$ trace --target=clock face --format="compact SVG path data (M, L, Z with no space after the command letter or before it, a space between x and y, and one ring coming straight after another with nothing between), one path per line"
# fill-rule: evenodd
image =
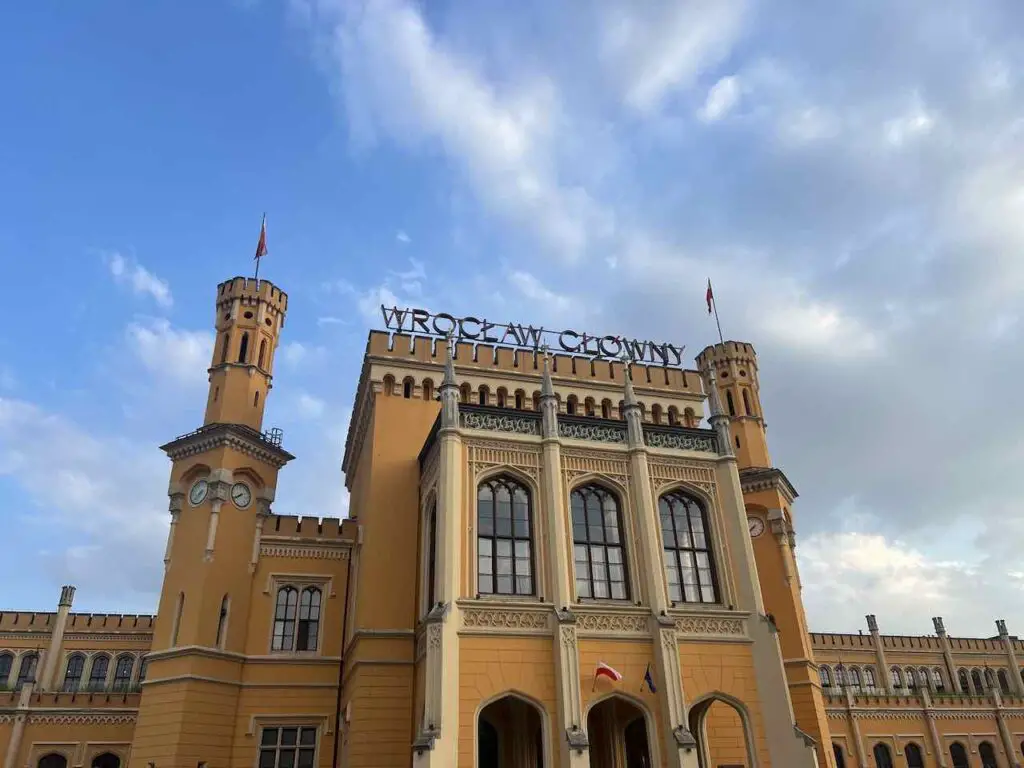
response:
M748 517L748 526L751 537L755 538L761 535L765 528L764 521L758 517Z
M199 479L192 486L189 493L189 501L194 506L199 505L206 498L208 491L208 482L204 479Z
M249 506L252 498L250 488L244 483L238 482L233 485L231 489L231 500L240 508L244 508Z

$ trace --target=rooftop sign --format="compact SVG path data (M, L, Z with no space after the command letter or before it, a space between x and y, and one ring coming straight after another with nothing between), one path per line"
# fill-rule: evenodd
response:
M597 336L568 329L555 331L529 325L493 323L470 316L459 318L446 313L433 314L421 309L402 309L380 305L385 324L389 330L445 338L452 338L460 342L482 342L539 351L553 345L569 354L583 356L593 359L616 359L667 366L681 366L685 347L611 335ZM547 343L554 336L555 345Z

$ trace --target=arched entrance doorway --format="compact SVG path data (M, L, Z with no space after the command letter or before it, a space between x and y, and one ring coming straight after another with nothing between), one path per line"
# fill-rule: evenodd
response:
M741 766L751 768L757 765L753 737L746 708L739 700L722 693L714 693L696 701L690 709L689 718L690 731L697 740L699 764L701 768L713 768L719 765Z
M121 763L120 758L116 755L108 752L97 756L92 760L91 768L121 768Z
M479 712L477 727L477 768L544 768L543 718L537 707L522 698L510 694L490 703Z
M591 768L652 768L653 764L649 742L645 714L638 706L620 696L613 696L594 705L588 714L587 723Z

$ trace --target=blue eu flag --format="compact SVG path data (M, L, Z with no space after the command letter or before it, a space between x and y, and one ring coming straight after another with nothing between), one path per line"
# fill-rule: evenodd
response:
M651 669L650 664L648 664L646 670L644 677L643 682L647 687L651 693L656 693L656 686L655 686Z

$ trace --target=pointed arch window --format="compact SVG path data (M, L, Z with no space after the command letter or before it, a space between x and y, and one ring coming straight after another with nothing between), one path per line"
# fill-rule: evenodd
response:
M974 692L979 695L984 694L985 688L980 671L981 670L975 669L971 671L971 676Z
M868 689L873 689L877 686L875 671L873 667L865 667L864 672L865 680L865 684Z
M901 670L895 666L891 668L891 683L894 688L903 688L903 678Z
M894 768L891 752L888 746L882 743L876 743L873 750L874 757L877 768Z
M80 687L82 678L84 671L85 659L84 655L78 653L70 655L67 661L62 689L65 692L76 692Z
M227 358L229 353L229 346L230 340L229 336L226 332L222 337L221 348L220 364L226 363Z
M837 743L833 743L833 751L835 760L836 768L846 768L845 759L842 749Z
M37 653L33 652L22 656L17 677L16 686L19 689L27 683L35 681L36 670L39 657Z
M115 665L113 684L113 690L118 691L125 691L129 688L135 659L131 654L123 654L118 656Z
M249 336L247 332L242 334L239 352L238 363L247 363Z
M411 399L413 395L414 387L414 379L408 377L403 380L403 399Z
M908 690L916 690L918 686L917 674L915 668L907 668L905 672L906 676L907 686Z
M970 768L966 750L962 744L958 742L955 742L950 745L950 755L952 762L952 768Z
M857 667L849 668L850 683L853 687L859 690L863 687L862 682L861 670Z
M984 741L979 744L979 755L981 759L982 768L998 768L998 764L994 748L990 742Z
M0 656L0 690L3 690L7 687L13 665L14 657L12 653L2 653Z
M823 688L830 688L832 685L832 679L830 667L824 665L819 667L819 675L820 683Z
M265 367L266 359L267 342L266 339L261 339L258 357L258 365L261 369Z
M286 586L279 589L277 595L272 645L272 651L291 650L295 630L295 624L298 600L298 590L290 586Z
M299 607L298 632L295 645L295 651L316 651L318 644L320 614L322 593L318 587L309 586L302 590Z
M744 411L745 415L752 415L749 397L748 392L745 387L742 391L742 398L744 406Z
M56 753L50 753L41 758L37 763L38 768L67 768L68 764L67 758L64 755Z
M227 623L230 603L230 599L228 595L224 595L220 608L215 642L218 648L223 649L225 644Z
M957 671L957 676L960 688L963 693L967 694L971 694L971 689L969 677L967 671L962 668Z
M731 417L736 415L734 400L733 395L731 390L726 390L726 395L728 412Z
M601 417L605 419L611 419L611 404L610 400L604 399L601 404Z
M570 496L573 528L575 574L577 595L581 598L628 600L629 594L619 499L612 493L599 485L587 485L573 490Z
M717 581L714 569L707 515L703 505L691 497L678 491L663 495L659 501L659 508L665 563L670 599L673 603L718 603Z
M944 691L945 685L942 673L940 669L936 667L931 670L932 684L933 689L938 692Z
M919 746L914 743L909 743L904 747L904 752L908 768L924 768L923 755Z
M530 492L522 485L506 475L481 482L478 488L478 593L488 595L534 595L532 528L532 509Z
M426 606L428 612L434 607L436 600L436 556L437 534L436 503L436 498L432 503L429 515L428 527L427 562Z
M105 687L110 661L110 657L105 654L100 654L93 657L90 669L89 686L89 690L101 690Z
M1003 694L1008 695L1011 693L1008 677L1005 669L1000 669L997 673L997 677L1000 690Z

